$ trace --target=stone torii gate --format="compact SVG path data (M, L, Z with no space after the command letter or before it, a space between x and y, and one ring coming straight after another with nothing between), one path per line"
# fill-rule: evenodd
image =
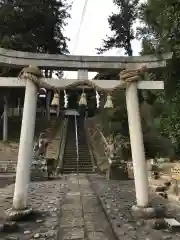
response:
M74 70L78 71L78 79L52 79L42 78L39 71L33 72L31 68L25 70L21 79L8 77L9 78L0 78L0 87L18 88L25 87L26 89L25 94L23 116L22 121L20 141L16 178L12 211L19 212L27 211L28 203L28 191L32 158L32 153L34 133L36 112L37 96L37 86L43 85L52 89L65 89L71 86L76 86L85 84L91 87L105 91L111 91L115 88L126 88L126 99L129 127L134 174L137 204L134 209L139 209L146 212L149 207L148 184L148 177L146 165L140 115L137 89L155 89L157 90L164 89L164 83L161 81L141 81L131 82L126 86L123 81L111 80L88 80L88 71L116 70L131 69L135 70L145 66L147 70L158 68L162 68L166 66L166 61L172 58L172 54L165 54L158 57L152 56L124 57L81 56L65 56L45 54L39 54L15 51L0 48L0 65L3 66L23 68L29 66L37 66L41 69L62 70Z

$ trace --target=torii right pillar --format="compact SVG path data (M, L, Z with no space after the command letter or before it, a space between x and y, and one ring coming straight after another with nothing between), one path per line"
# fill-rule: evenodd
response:
M126 91L126 100L128 119L130 137L131 149L132 159L133 163L134 177L135 184L136 198L137 205L132 207L132 209L136 216L148 218L155 217L156 215L156 210L150 206L149 197L149 192L148 175L145 154L143 139L143 135L142 130L140 113L138 95L137 86L138 82L132 82L127 84ZM152 88L149 86L145 89L149 89L156 88L156 82L149 82L152 83Z
M147 169L145 159L145 155L142 130L140 114L137 89L137 84L135 83L131 83L126 89L126 99L128 118L130 136L131 148L133 162L134 172L135 185L136 189L136 193L137 205L140 207L147 207L149 203L148 192L148 180Z

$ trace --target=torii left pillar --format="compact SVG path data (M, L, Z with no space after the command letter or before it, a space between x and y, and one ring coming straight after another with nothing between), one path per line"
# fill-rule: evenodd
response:
M30 177L30 172L32 160L34 135L35 125L36 112L37 102L37 87L33 81L27 78L25 94L23 114L22 120L21 131L19 150L17 167L16 174L16 178L14 194L13 203L13 210L18 211L27 209L28 199L28 192Z

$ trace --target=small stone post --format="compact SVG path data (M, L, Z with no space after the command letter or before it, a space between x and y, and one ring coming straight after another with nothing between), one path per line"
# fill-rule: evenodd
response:
M3 140L4 142L8 140L8 97L6 96L4 96L4 106L3 121Z
M51 97L51 91L49 91L47 92L46 101L46 110L47 120L50 121L51 119L50 111Z
M21 112L21 106L20 103L21 105L20 100L22 99L18 98L18 103L17 108L18 116L20 116Z
M21 132L19 150L15 185L13 203L13 210L18 211L27 209L28 197L28 191L30 176L30 172L32 160L33 146L34 137L35 123L36 114L37 100L37 82L39 77L41 73L39 69L35 67L29 67L22 72L22 77L26 78L26 87L24 103L23 115L22 119Z
M59 99L58 97L59 104L57 106L56 110L56 114L57 118L59 118L60 110L60 94L58 92Z

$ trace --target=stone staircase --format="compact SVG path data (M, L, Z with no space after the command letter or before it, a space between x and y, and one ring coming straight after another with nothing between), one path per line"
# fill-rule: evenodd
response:
M77 165L77 161L76 143L75 124L75 120L74 116L69 116L67 133L66 142L64 153L63 168L63 172L64 174L71 173L78 173L76 172L83 173L92 173L93 171L93 165L92 163L86 138L86 134L85 132L84 125L81 118L77 116L77 129L78 137L79 157L79 161Z
M13 143L5 143L5 144L1 142L0 145L0 173L15 173L16 171L17 160L18 154L18 150L19 144Z
M13 174L17 173L16 172L17 163L18 155L19 143L19 139L13 139L12 138L12 142L2 143L4 142L0 141L0 173ZM44 130L47 134L49 139L53 138L53 137L56 133L58 130L58 126L61 124L57 122L57 120L52 118L51 122L46 124L44 123L42 123L42 119L37 119L36 122L35 136L38 137L40 132L44 132ZM16 127L19 123L19 129L21 126L21 122L17 117L14 121L17 124L15 125ZM20 133L21 132L17 133L20 134ZM14 135L16 134L14 133L13 133ZM59 144L58 147L59 149Z

